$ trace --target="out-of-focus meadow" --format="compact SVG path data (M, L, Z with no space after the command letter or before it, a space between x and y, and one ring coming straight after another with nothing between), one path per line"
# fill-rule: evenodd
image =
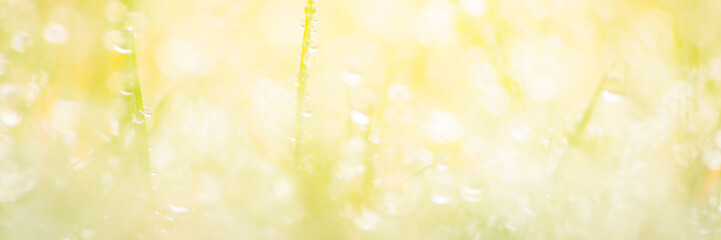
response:
M718 179L721 160L721 0L403 0L384 1L324 0L136 0L132 1L26 0L0 0L0 239L620 239L721 239L721 186Z

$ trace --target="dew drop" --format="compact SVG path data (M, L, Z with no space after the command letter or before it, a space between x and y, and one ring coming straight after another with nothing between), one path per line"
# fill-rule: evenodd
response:
M381 141L381 136L380 131L376 129L372 129L370 133L367 138L368 141L373 144L379 144Z
M409 160L414 163L416 163L423 167L430 166L433 162L433 157L434 159L433 153L426 149L422 149L418 151L413 153L412 156Z
M132 27L125 28L116 31L118 32L114 34L110 37L113 37L112 42L113 49L117 52L123 54L128 54L132 53L133 47L133 43L135 36Z
M410 100L411 94L407 87L403 85L398 84L394 84L389 87L387 94L390 101L401 102L407 102Z
M145 118L151 118L152 116L152 110L153 112L152 108L145 106L143 112L142 110L142 114L143 114Z
M309 96L307 95L303 97L303 98L301 109L302 108L301 116L307 118L312 116L313 114L313 108L312 104L309 99Z
M360 85L362 78L360 74L348 72L349 71L344 71L342 75L342 81L347 85L353 87Z
M356 227L361 230L366 231L370 231L374 230L381 221L381 216L375 212L367 209L363 208L359 214L353 218L353 222Z
M19 125L21 122L23 117L18 112L10 110L7 110L0 112L0 122L7 126L12 127Z
M15 50L19 52L25 52L27 48L30 44L30 35L24 32L18 32L13 35L11 42L11 47Z
M148 23L148 19L146 15L140 12L136 11L132 12L130 12L127 17L127 19L125 23L125 26L132 28L133 32L135 33L139 32L143 30L147 27Z
M546 102L552 99L556 95L557 91L556 83L552 77L546 76L538 76L525 79L524 83L528 92L528 96L533 100L537 102Z
M703 161L709 169L713 170L717 170L721 169L721 152L717 149L710 149L703 152Z
M468 202L479 202L481 199L481 195L483 191L483 189L470 187L461 186L460 189L460 197L464 200Z
M90 161L88 161L85 159L71 158L72 165L74 170L78 172L86 168L86 167L90 165Z
M274 192L274 196L276 200L283 201L289 199L292 195L294 188L293 183L289 180L286 178L281 178L277 180L276 180L274 184L273 183Z
M186 213L190 211L185 207L174 205L170 204L172 205L168 205L168 209L175 213Z
M624 93L627 92L628 87L628 83L624 76L620 73L616 71L610 71L606 80L604 84L604 89L601 93L601 99L607 102L614 103L622 101L625 99Z
M314 43L312 43L308 48L308 52L311 54L313 54L317 52L318 50L318 45Z
M105 9L105 15L108 21L112 23L117 23L123 20L124 19L127 12L127 6L120 2L116 1L112 1L107 4L107 5Z
M367 115L359 111L355 110L353 110L350 114L351 121L361 126L364 126L369 124L370 122L370 117Z
M303 68L299 73L299 78L301 81L305 81L306 78L307 80L310 75L310 71L307 68ZM302 82L297 82L296 80L296 86L299 86L300 83L304 83Z
M445 164L437 164L436 166L436 170L441 171L446 171L448 168L449 167Z
M385 212L388 214L393 215L397 215L399 214L399 210L397 205L391 202L386 202L385 205Z
M381 179L376 179L372 181L373 187L377 188L381 186L383 184L383 180Z
M439 194L431 194L430 198L432 202L438 205L446 205L450 203L451 202L451 198L448 196L443 195Z
M312 64L313 60L313 55L311 54L306 54L302 56L302 61L305 66L305 67L309 67Z
M132 89L128 87L125 87L121 89L121 94L122 94L126 96L132 96L133 94L133 93Z
M623 95L614 93L608 90L604 90L601 94L601 98L605 101L607 102L614 103L622 101L624 98L624 96Z
M40 70L33 73L33 75L31 77L31 81L36 84L40 86L43 86L47 84L49 80L49 75L44 71Z
M46 26L43 33L43 36L45 40L52 44L60 45L65 43L67 42L68 34L66 29L64 26L54 22Z
M2 176L2 184L0 184L0 203L14 202L15 201L30 191L36 186L37 180L36 175L34 170L30 169L23 170L14 162L0 158L0 176Z
M315 7L310 5L306 5L305 10L306 13L314 13L316 9L315 8Z
M312 111L306 110L305 110L301 113L302 117L308 118L312 116L313 115Z
M516 126L511 129L510 134L511 135L513 139L520 141L527 140L531 138L531 128L524 124L519 124L521 125Z
M334 176L339 180L348 182L360 176L365 171L365 167L363 165L351 164L345 163L347 164L340 164L335 171Z
M143 112L141 111L139 111L133 114L133 120L132 118L133 123L138 124L143 124L145 122L145 118Z
M455 116L446 113L438 112L431 112L430 120L427 124L427 132L432 141L437 142L451 142L456 141L458 137L462 134L462 130L455 117Z
M462 10L472 16L479 16L483 15L487 13L487 4L486 0L461 0L460 2L460 6Z

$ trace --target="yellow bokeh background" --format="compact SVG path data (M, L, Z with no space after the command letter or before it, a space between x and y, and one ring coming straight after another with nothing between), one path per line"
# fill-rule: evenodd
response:
M387 1L321 0L154 0L150 1L0 0L0 239L721 239L721 187L717 180L721 164L721 34L721 0L403 0Z

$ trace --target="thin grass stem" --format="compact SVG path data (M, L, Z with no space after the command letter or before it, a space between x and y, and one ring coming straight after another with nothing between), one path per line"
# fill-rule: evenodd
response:
M132 94L130 98L131 114L131 120L135 130L135 137L134 152L142 182L148 186L151 186L151 176L147 126L146 115L146 111L140 81L137 62L137 48L136 42L137 36L136 29L131 26L124 29L129 36L130 43L126 58L126 66L130 90ZM126 2L129 9L133 9L135 4L135 0L130 0Z
M307 84L310 74L311 55L312 35L314 25L316 12L315 6L316 0L308 0L305 10L305 18L302 44L299 71L297 82L296 114L295 115L296 119L293 144L294 150L293 159L296 165L300 164L303 152L304 134L305 122L303 114L307 106Z

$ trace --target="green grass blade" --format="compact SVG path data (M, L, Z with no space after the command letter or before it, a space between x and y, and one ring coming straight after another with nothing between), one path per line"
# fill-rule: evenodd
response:
M303 134L305 123L303 113L306 109L307 97L307 84L310 74L310 67L312 55L311 50L311 46L313 41L312 36L313 29L315 22L316 10L315 6L316 0L308 0L305 10L306 17L304 24L303 38L299 71L297 82L298 88L297 87L296 110L295 116L296 118L294 140L294 150L293 159L297 167L303 154L302 147L304 141Z

